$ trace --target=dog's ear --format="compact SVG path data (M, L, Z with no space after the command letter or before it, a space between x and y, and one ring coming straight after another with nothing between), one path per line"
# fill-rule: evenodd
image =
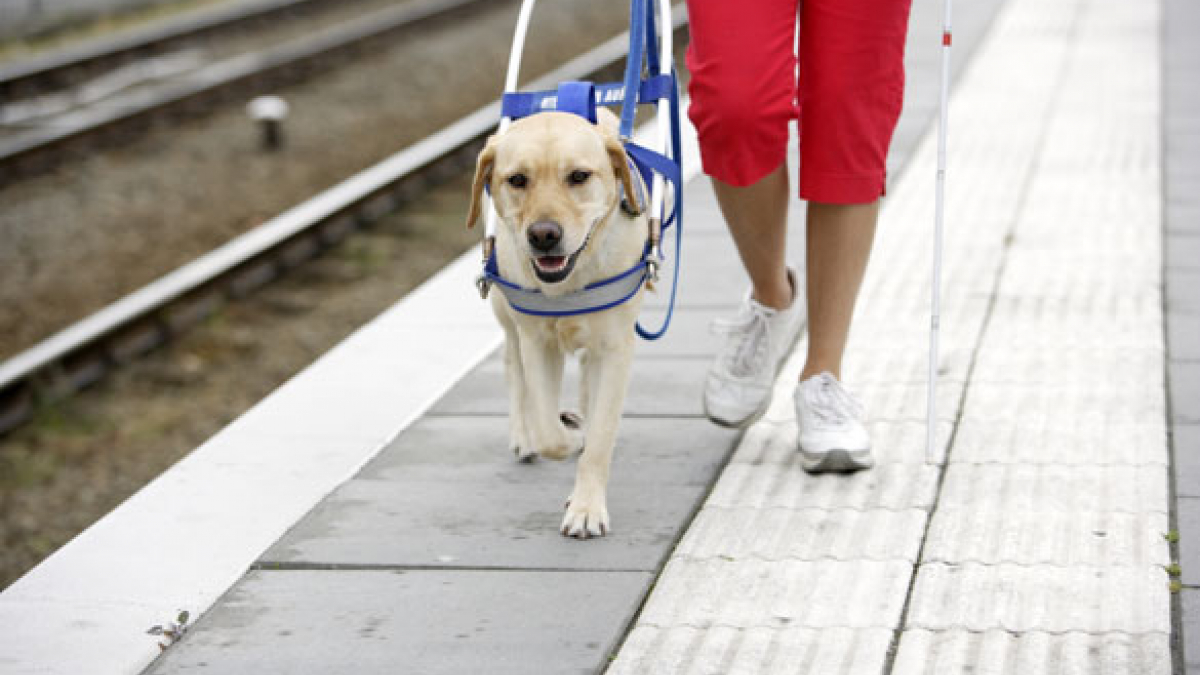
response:
M636 178L632 172L629 158L619 138L615 134L603 134L605 145L611 161L615 175L623 187L626 201L636 215L640 215L645 207L639 201L639 194L634 185Z
M467 228L472 228L480 216L482 209L482 197L486 185L490 183L496 150L496 136L492 135L478 157L476 169L473 181L471 201L466 221Z

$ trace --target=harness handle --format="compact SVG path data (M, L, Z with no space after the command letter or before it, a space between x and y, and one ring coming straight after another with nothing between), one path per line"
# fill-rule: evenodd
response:
M624 87L626 92L636 92L640 84L643 65L643 57L647 40L647 21L646 0L632 0L630 16L630 46L627 57L624 78ZM633 136L633 127L637 104L636 98L627 96L621 109L619 132L623 142L630 142ZM654 30L651 24L650 30Z
M651 218L661 218L658 225L664 229L675 223L675 263L673 267L671 288L666 314L660 327L652 331L643 326L640 319L635 325L635 332L645 340L658 340L669 329L675 306L681 262L682 220L681 122L681 115L677 74L672 66L670 71L671 81L668 96L668 116L663 116L659 100L658 130L660 140L669 134L669 143L664 143L664 153L669 147L670 159L627 141L626 150L635 160L647 163L654 169L652 193ZM670 4L668 0L659 0L662 13L662 32L661 37L655 23L653 6L647 6L647 0L632 0L633 14L646 17L643 25L631 20L631 41L644 43L650 78L663 75L663 63L673 63L672 52ZM642 57L640 51L635 63L632 45L626 71L626 84L628 88L631 64L635 64L636 72L640 75ZM667 216L663 196L668 182L673 188L673 211ZM663 258L660 247L651 254ZM632 130L632 112L628 127ZM661 48L661 55L655 51L656 47Z

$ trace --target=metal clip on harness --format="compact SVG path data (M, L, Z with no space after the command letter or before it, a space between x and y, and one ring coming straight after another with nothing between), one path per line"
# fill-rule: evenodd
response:
M482 300L487 300L491 286L491 282L486 273L482 271L476 278L475 284ZM486 268L488 260L492 257L494 251L495 241L494 235L489 234L485 236L482 245L482 251L483 263Z

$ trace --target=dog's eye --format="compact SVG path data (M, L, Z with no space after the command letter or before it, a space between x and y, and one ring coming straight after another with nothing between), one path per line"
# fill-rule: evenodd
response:
M569 184L575 186L584 184L591 177L591 172L583 170L574 170L569 174L568 179Z
M527 186L527 177L523 174L517 173L509 176L507 179L508 184L514 188L521 189Z

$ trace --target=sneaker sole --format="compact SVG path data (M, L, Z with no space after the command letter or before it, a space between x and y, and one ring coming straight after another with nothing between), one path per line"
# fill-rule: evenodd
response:
M709 421L721 427L730 429L743 430L751 426L762 418L766 413L770 405L770 398L768 398L760 408L748 417L740 421L736 422L723 419L712 414L708 409L707 402L703 406L705 415Z
M869 449L865 450L854 450L834 449L821 453L810 453L800 450L802 468L809 473L849 473L873 467L874 462Z

